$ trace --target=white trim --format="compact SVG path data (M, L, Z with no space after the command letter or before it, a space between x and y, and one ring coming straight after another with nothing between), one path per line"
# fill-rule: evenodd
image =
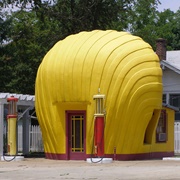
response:
M33 95L25 95L21 94L7 93L0 93L0 99L3 104L8 104L7 99L8 98L12 96L15 96L13 97L18 98L18 100L17 105L30 106L34 106L35 98L35 96Z
M162 70L165 70L165 66L166 67L179 74L180 74L180 69L171 64L165 60L163 60L160 62Z

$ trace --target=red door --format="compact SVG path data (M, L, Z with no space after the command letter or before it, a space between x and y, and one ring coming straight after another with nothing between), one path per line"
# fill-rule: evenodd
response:
M86 155L85 148L85 142L86 144L85 137L85 119L86 121L85 111L67 111L66 114L66 119L67 117L66 124L66 130L67 134L66 138L67 150L67 159L72 160L85 160L85 153Z

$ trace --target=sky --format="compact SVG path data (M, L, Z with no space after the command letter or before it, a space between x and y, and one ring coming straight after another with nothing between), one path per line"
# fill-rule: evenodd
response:
M161 11L163 11L165 9L170 9L171 11L175 11L176 12L180 7L180 0L160 0L161 4L161 5L158 6L158 10Z

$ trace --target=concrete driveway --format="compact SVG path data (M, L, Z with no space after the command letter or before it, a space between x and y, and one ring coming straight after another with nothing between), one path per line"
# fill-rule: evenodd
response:
M64 161L50 160L43 158L26 158L22 161L11 161L13 162L0 161L0 179L3 180L11 180L9 179L16 180L35 179L39 180L44 179L42 180L51 179L65 179L63 180L72 179L76 179L81 180L85 179L90 180L100 180L98 179L108 180L112 179L113 180L129 180L133 179L150 180L156 180L162 179L160 180L171 179L180 179L180 161L164 160L137 161L114 161L111 163L106 164L88 163L85 161Z

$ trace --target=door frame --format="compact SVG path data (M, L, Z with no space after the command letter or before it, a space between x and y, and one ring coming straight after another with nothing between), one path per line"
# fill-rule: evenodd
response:
M65 110L66 122L65 120L66 124L66 156L67 158L65 159L70 160L85 160L86 156L86 111L84 110L67 110L66 112ZM83 132L84 138L83 142L84 146L84 153L81 153L81 156L73 156L75 157L70 159L70 152L69 148L70 150L69 139L69 132L70 134L69 129L70 125L69 124L69 116L72 115L82 115L84 116L83 123Z

